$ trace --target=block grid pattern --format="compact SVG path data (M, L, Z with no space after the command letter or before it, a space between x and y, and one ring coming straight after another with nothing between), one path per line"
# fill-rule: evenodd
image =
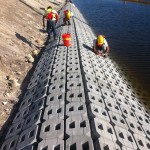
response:
M45 49L38 63L22 100L18 109L18 111L12 122L11 126L8 130L0 150L115 150L146 150L150 149L150 116L148 112L148 107L141 91L135 92L133 87L122 72L118 65L111 57L111 54L105 58L96 56L92 51L93 40L96 36L84 18L75 5L69 3L61 9L59 16L59 21L57 25L57 31L58 39L48 44ZM63 22L64 10L68 9L72 11L74 15L71 19L71 26L63 26ZM71 33L71 45L68 47L63 46L63 41L61 35L65 33Z

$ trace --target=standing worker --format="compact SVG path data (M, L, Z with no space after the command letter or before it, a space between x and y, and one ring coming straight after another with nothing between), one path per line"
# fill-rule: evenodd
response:
M58 13L54 10L53 10L51 6L48 6L46 10L44 15L43 16L43 26L45 29L45 19L47 19L47 27L48 39L47 40L51 39L50 38L51 30L52 30L54 38L55 40L57 35L56 34L56 24L58 20Z
M107 42L104 35L99 35L98 34L97 39L96 38L93 42L93 52L98 55L100 56L104 56L105 57L109 51L110 50Z
M64 16L63 21L64 25L68 25L66 24L71 25L70 20L73 15L73 13L69 10L65 10L64 12Z

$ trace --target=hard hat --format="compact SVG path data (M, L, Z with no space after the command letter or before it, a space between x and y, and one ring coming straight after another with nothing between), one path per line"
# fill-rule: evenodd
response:
M104 37L102 35L98 35L97 39L98 45L102 45L104 42Z

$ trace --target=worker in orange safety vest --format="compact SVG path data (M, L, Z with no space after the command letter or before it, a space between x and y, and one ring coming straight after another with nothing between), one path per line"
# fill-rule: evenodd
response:
M57 35L56 34L56 24L58 20L58 13L54 10L53 10L51 6L48 6L46 10L45 9L45 14L43 16L43 28L45 28L45 21L44 21L46 18L47 22L47 30L46 28L48 35L48 41L50 38L51 32L52 30L54 38L55 40Z

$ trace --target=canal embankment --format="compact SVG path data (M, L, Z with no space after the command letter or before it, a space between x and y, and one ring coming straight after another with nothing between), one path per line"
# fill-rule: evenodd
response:
M149 108L142 92L136 92L126 77L121 71L118 64L111 58L111 55L105 58L95 55L92 51L93 40L96 36L93 31L87 23L83 16L75 5L69 3L61 10L59 18L60 19L57 25L57 29L58 39L48 44L45 49L36 67L25 94L22 100L11 126L8 130L3 144L1 149L4 150L10 149L19 150L25 149L36 150L50 150L52 149L57 150L81 150L118 149L150 149L150 144L149 128L150 121ZM72 11L74 15L71 20L71 25L67 26L62 26L63 22L63 12L67 9ZM69 33L71 34L71 46L67 47L63 45L62 34Z

